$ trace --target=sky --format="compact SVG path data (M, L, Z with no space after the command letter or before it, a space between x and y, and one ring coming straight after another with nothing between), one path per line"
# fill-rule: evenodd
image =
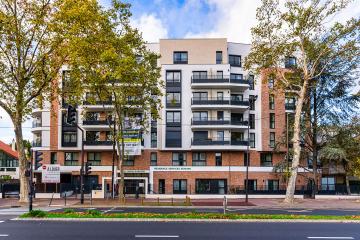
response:
M131 19L132 25L141 31L145 40L149 42L157 42L161 38L186 38L209 37L224 37L232 42L251 43L251 34L250 30L252 26L256 25L256 8L260 6L261 0L124 0L132 5L131 10L133 15ZM6 113L0 107L0 140L9 143L14 138L14 134L11 122ZM348 7L334 18L333 21L342 21L354 16L360 16L360 0L355 0ZM25 139L32 139L31 128L31 120L25 122L23 130ZM99 0L102 5L106 7L110 4L111 0Z

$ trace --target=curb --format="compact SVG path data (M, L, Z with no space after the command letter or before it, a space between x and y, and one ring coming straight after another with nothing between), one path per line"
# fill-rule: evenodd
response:
M73 221L80 222L189 222L212 223L230 223L253 222L258 223L256 222L265 223L347 223L360 224L360 220L317 220L295 219L174 219L168 218L170 219L154 218L16 218L12 221L39 221L54 222L58 221L63 222L75 222Z

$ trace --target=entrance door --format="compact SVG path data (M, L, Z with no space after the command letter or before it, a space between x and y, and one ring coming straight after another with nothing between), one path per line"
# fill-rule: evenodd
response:
M158 192L160 194L165 194L165 179L159 179L159 182L158 189L159 187Z
M124 193L127 194L144 194L145 192L145 180L141 179L125 179L124 182Z

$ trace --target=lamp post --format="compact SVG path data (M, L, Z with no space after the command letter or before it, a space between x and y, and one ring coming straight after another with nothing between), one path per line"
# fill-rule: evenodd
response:
M251 98L249 96L249 101L248 112L249 110L248 117L248 125L247 129L248 134L247 139L248 140L247 144L246 157L247 155L246 164L246 173L245 190L245 203L248 203L248 190L249 182L248 184L249 178L249 173L250 155L250 108L251 104L250 101L252 101L254 105L256 100L258 96L256 95Z

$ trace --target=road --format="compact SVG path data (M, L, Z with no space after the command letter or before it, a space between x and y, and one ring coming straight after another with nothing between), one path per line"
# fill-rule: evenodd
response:
M263 209L259 208L239 207L234 208L229 208L228 212L231 213L254 214L287 214L310 215L332 215L336 216L351 215L360 215L360 209L304 209ZM222 208L186 208L156 207L128 207L98 208L74 208L75 211L83 212L89 209L97 209L105 213L112 213L135 212L165 213L193 212L195 212L224 213ZM63 211L63 209L56 209L57 212Z
M360 239L360 224L324 223L215 223L147 222L56 222L34 221L19 221L7 220L0 223L0 239L23 240L35 239L38 240L62 240L66 239L89 240L97 240L102 239L106 240L145 239L192 239L196 240L205 239L210 239L263 240L281 240L334 239Z

